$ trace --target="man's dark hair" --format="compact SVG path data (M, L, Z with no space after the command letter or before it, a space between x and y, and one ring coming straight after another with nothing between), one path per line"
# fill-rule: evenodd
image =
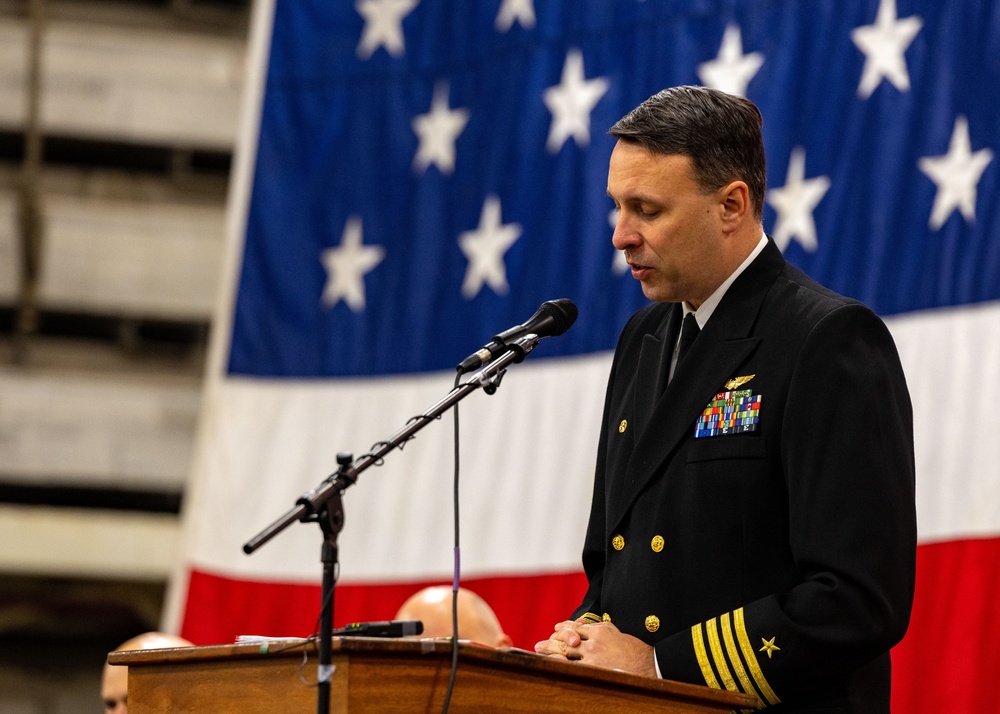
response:
M680 86L666 89L649 98L616 123L608 132L622 141L639 144L650 152L667 155L683 155L691 158L697 183L707 192L715 191L733 180L743 180L748 186L755 217L761 219L766 185L766 160L761 132L762 116L756 105L744 98L701 86Z

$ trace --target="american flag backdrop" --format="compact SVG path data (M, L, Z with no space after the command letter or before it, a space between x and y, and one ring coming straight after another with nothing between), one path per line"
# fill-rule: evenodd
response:
M610 351L627 317L646 302L611 243L614 216L605 192L611 125L639 102L667 85L702 84L749 97L762 109L768 165L764 227L790 260L824 284L868 304L885 319L897 340L914 403L919 527L918 587L910 632L894 653L895 712L988 712L1000 654L1000 460L995 456L1000 370L1000 2L968 0L262 0L256 5L247 110L231 195L227 271L215 329L195 460L185 508L183 560L171 593L173 625L198 644L232 641L237 634L304 635L313 632L319 612L320 530L298 523L249 558L240 546L334 470L340 450L359 455L435 403L451 389L454 365L501 330L522 322L545 300L566 296L579 306L579 320L565 335L544 340L526 362L511 368L495 396L477 391L462 403L462 582L489 599L516 645L529 648L577 605L585 586L580 563ZM431 425L347 490L334 624L391 618L406 596L425 584L452 581L452 429L450 417Z

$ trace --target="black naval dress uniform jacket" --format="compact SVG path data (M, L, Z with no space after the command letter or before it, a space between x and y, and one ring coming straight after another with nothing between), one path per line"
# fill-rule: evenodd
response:
M750 693L772 711L889 712L890 650L907 629L914 585L916 535L911 404L893 340L881 320L865 306L824 288L786 262L770 239L762 252L733 283L667 384L667 371L682 317L680 304L652 304L635 314L624 329L616 350L606 396L592 506L583 559L590 586L573 618L603 619L654 646L662 677ZM734 430L696 437L696 422L710 404L728 399L759 404Z

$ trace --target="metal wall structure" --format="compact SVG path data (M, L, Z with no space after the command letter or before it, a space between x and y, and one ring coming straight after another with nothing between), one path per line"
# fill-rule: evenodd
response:
M177 518L193 442L207 336L216 292L228 175L243 80L249 0L0 1L0 712L100 711L98 684L104 654L120 641L158 624L164 588L176 551Z

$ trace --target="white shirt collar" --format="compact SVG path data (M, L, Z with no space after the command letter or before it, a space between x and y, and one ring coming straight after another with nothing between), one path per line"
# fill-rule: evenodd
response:
M732 284L763 250L767 243L767 236L763 234L758 243L748 256L736 269L700 306L695 312L691 310L686 301L682 302L683 318L689 313L694 312L696 320L700 329L704 328L713 313Z

